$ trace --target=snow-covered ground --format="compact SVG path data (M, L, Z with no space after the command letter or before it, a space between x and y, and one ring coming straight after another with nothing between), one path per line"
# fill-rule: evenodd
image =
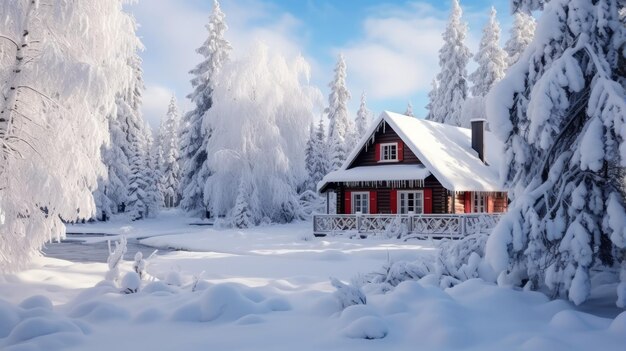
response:
M67 232L124 234L146 245L184 249L158 255L150 261L148 271L157 280L145 283L139 294L119 294L119 289L103 281L107 268L106 263L75 263L52 258L38 258L29 269L17 274L0 276L0 350L173 350L215 349L220 350L384 350L420 349L425 350L590 350L623 350L626 343L626 312L616 318L604 318L581 312L565 301L550 301L544 294L501 288L475 279L444 291L424 281L402 283L388 294L367 293L367 304L341 309L328 278L332 276L347 282L357 275L379 270L387 260L409 260L422 255L433 255L435 250L431 242L403 242L375 239L311 238L311 223L269 226L246 230L215 229L209 226L189 226L193 220L174 211L167 212L157 220L129 222L120 217L106 223L70 226ZM107 238L84 237L90 244ZM132 270L128 260L122 267L122 273ZM129 251L125 257L131 261L135 252ZM194 277L201 277L195 285Z

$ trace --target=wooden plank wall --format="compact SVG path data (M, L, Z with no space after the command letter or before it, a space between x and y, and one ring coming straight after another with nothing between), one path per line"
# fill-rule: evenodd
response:
M381 143L402 142L401 138L398 135L388 124L385 128L381 127L375 134L375 139L374 144L371 144L369 139L367 145L367 152L365 146L360 152L352 163L348 168L363 166L385 165L389 165L391 163L382 163L377 162L375 152L375 145ZM403 150L403 161L396 164L422 164L421 162L405 143Z

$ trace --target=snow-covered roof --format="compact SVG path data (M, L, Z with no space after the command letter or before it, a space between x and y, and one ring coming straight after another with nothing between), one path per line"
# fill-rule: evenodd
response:
M499 183L499 173L501 157L503 150L502 144L492 133L485 131L484 139L485 145L485 164L480 160L476 151L471 148L471 130L385 111L374 121L365 137L361 139L342 166L341 170L346 171L355 158L374 134L382 121L386 122L398 135L423 164L428 171L447 189L451 191L507 191ZM373 166L368 168L375 168L388 166ZM325 177L322 183L327 182Z
M327 184L333 182L363 182L386 181L419 180L423 180L431 174L424 165L410 164L412 165L389 165L356 167L348 169L341 169L327 174L318 185L318 191L322 189Z

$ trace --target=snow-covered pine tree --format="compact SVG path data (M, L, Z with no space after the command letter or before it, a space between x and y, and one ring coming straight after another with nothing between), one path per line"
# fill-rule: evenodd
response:
M316 157L318 152L317 147L316 132L314 123L312 122L309 128L309 137L306 144L305 153L305 166L309 177L307 181L306 188L311 190L315 190L315 184L313 178Z
M157 216L160 207L164 202L163 197L159 189L159 181L161 174L157 166L157 156L154 151L155 149L151 129L147 122L144 121L144 127L142 131L144 135L143 141L144 143L143 148L145 169L143 171L143 177L146 183L146 188L144 189L146 196L144 200L146 207L145 218L152 218Z
M516 12L514 15L514 23L510 30L510 36L505 45L505 50L508 55L508 66L511 66L518 61L523 52L533 39L536 25L535 19L529 14L522 12Z
M500 26L496 17L496 10L492 6L488 22L483 29L483 35L480 42L478 52L474 55L474 59L478 64L477 69L469 76L469 80L474 84L471 88L471 92L474 97L481 97L487 94L495 82L499 81L504 75L505 71L508 66L506 52L499 47L500 33Z
M452 9L446 29L442 36L444 41L443 47L439 50L439 61L440 71L437 75L438 88L436 93L431 96L429 119L438 122L454 125L460 125L461 121L462 105L467 96L467 71L466 67L471 55L469 50L464 43L468 31L466 23L462 22L462 11L458 0L452 0Z
M161 193L164 200L165 207L176 207L179 197L179 179L180 175L179 160L179 142L178 138L179 122L178 110L175 97L172 96L166 117L164 118L162 135L160 137L161 144L160 147L162 160L159 166L161 179Z
M133 77L126 60L140 44L135 34L134 20L122 10L123 0L77 2L73 1L58 1L43 3L31 0L0 1L0 70L1 92L0 109L0 141L2 145L0 161L0 212L3 219L0 224L0 271L8 271L22 268L45 241L63 236L65 229L61 219L72 220L90 218L96 213L92 193L96 188L98 175L104 174L100 158L100 147L107 138L107 116L115 112L115 95L128 84Z
M209 167L213 172L206 182L206 198L212 199L211 208L216 216L229 215L235 206L239 183L244 174L249 174L249 197L248 204L254 225L266 220L277 222L287 222L302 217L299 206L298 190L307 178L304 153L307 136L306 127L313 118L312 110L321 100L319 90L307 84L309 65L301 58L289 61L279 55L271 54L266 46L259 46L250 51L249 56L225 66L214 92L214 106L206 113L214 131L206 150L220 150L209 158Z
M532 11L541 10L543 9L545 5L550 0L510 0L511 8L512 12L515 13L522 12L520 13L531 14Z
M617 0L596 1L590 0L550 0L538 21L536 35L517 63L508 70L507 75L488 95L487 113L493 130L506 142L504 182L515 190L510 208L488 239L486 258L496 272L500 272L499 283L518 284L527 280L530 287L549 289L554 296L566 296L577 305L586 300L590 292L592 274L612 266L626 268L626 239L623 180L626 163L626 103L624 61L626 36L624 24L619 22L618 11L625 4ZM519 8L528 8L529 4L519 3Z
M339 55L338 61L334 70L335 74L333 80L329 85L331 92L329 96L329 105L326 110L329 119L328 142L328 150L330 153L330 171L335 170L341 167L351 149L354 137L353 132L354 128L353 123L349 117L347 104L351 96L346 85L346 79L347 75L345 59L343 55Z
M404 115L412 117L414 117L412 102L411 104L410 100L407 104L407 107L405 112Z
M317 190L317 185L330 171L329 161L328 157L329 155L327 147L324 121L321 116L317 128L315 135L315 150L312 168L310 175L310 181L312 186L312 190Z
M361 100L359 108L357 112L356 121L355 119L356 128L358 135L359 139L363 137L366 133L372 120L371 115L371 111L367 108L366 101L366 95L364 91L361 95ZM322 128L322 133L324 132Z
M150 128L141 116L141 106L144 87L143 80L143 73L141 69L141 59L136 55L130 62L134 69L134 79L127 92L118 98L118 119L124 122L126 126L127 147L126 151L129 162L130 172L128 190L128 201L127 208L133 220L154 216L158 211L158 206L161 202L158 187L158 175L155 171L156 162L153 158L152 145L152 136Z
M433 79L431 82L431 89L428 95L428 103L426 106L426 110L428 111L425 119L428 120L433 120L433 117L435 102L437 100L438 84L437 80Z
M232 48L230 44L224 37L227 27L224 14L221 10L219 2L214 0L213 10L207 26L208 36L205 42L197 51L205 59L189 72L195 77L191 81L194 91L187 97L194 103L195 108L183 116L180 139L182 172L180 183L180 193L182 194L181 207L188 211L203 211L210 206L205 206L204 195L204 189L207 175L210 174L210 170L206 170L208 157L206 147L211 134L212 127L210 123L206 123L207 127L203 128L203 120L206 113L213 104L213 92L217 83L216 78L223 66L229 59L229 54Z
M248 182L244 176L240 181L239 187L237 192L237 196L233 210L232 217L233 225L238 228L248 228L254 225L250 211L249 200L249 195L250 191Z
M113 113L108 118L110 141L101 147L101 154L102 160L106 169L106 174L98 178L98 187L94 193L94 198L96 205L96 209L95 218L99 220L107 220L113 213L117 213L124 210L125 203L127 202L128 180L130 169L127 156L124 152L124 146L126 143L126 137L125 132L117 119L117 113Z

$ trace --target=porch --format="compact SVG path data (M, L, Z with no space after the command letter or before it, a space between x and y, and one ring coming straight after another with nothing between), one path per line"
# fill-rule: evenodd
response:
M362 238L372 235L384 235L406 240L414 238L420 239L427 238L460 238L471 234L488 231L494 228L501 217L501 213L473 213L469 214L345 214L325 214L313 215L314 236L320 236L344 234L357 235Z

